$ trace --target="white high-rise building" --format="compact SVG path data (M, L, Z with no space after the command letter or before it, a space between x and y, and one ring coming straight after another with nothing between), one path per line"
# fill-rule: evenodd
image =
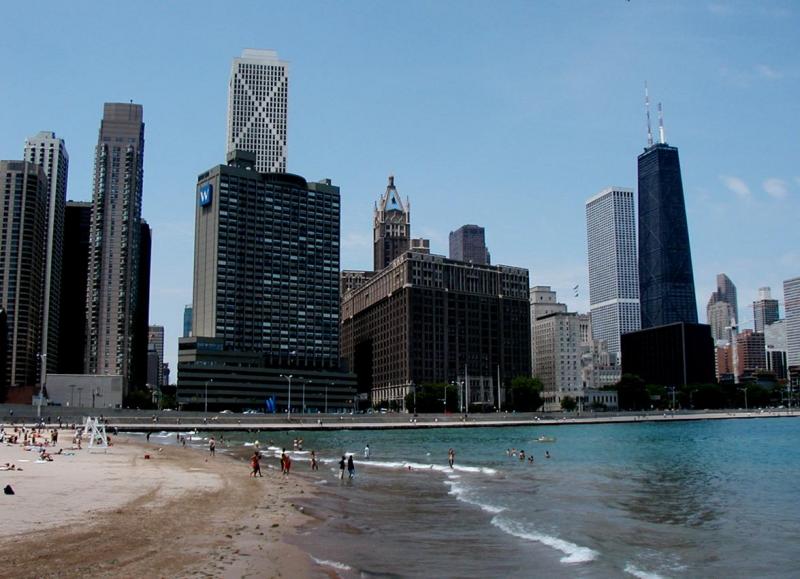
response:
M57 138L53 132L43 131L25 141L24 158L28 162L40 165L48 179L48 187L45 247L45 272L42 305L42 322L40 354L47 362L40 365L41 381L47 371L55 371L58 364L59 323L65 207L69 159L63 139Z
M237 149L254 153L256 157L256 170L260 173L286 173L287 147L287 125L288 63L279 59L276 51L266 50L245 49L240 57L233 60L229 82L227 128L227 153Z
M554 313L563 313L567 312L567 308L566 304L557 302L556 292L552 290L550 286L534 286L529 289L530 311L531 335L531 365L532 375L535 376L536 360L535 321L539 318Z
M800 276L784 281L784 299L786 334L787 363L789 367L800 366Z
M636 235L636 215L634 207L634 191L628 188L612 187L604 190L586 201L590 307L593 339L605 341L609 352L619 362L621 334L641 330L641 317L639 297L639 282Z

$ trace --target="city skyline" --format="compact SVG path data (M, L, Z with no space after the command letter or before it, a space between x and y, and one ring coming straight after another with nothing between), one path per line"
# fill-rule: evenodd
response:
M89 200L97 111L102 103L132 99L147 109L148 158L145 160L144 211L154 230L151 322L166 325L167 359L174 366L183 306L191 301L194 185L199 168L219 163L225 133L227 85L231 62L246 47L273 48L292 65L292 90L288 121L289 169L314 179L329 177L342 187L342 269L368 269L372 260L370 218L376 192L393 172L402 183L402 192L415 200L415 236L430 238L432 253L447 254L447 233L464 223L482 223L495 263L511 264L531 270L531 285L552 285L576 311L589 311L583 203L593 193L608 184L635 185L635 158L645 144L643 81L664 103L667 140L680 146L698 309L703 312L715 275L723 270L736 280L742 303L752 303L762 285L781 289L800 269L800 235L790 225L800 197L800 178L791 137L797 133L797 67L787 55L796 54L798 10L788 3L747 3L724 9L713 4L673 3L668 8L627 3L598 7L587 2L572 8L508 5L501 11L475 5L454 10L452 4L416 8L360 6L365 9L336 9L314 3L311 10L288 8L270 12L276 25L267 33L242 31L236 18L222 18L202 44L188 42L207 11L120 7L114 15L97 15L91 4L69 9L47 4L41 23L47 40L30 48L25 86L12 86L2 96L0 158L17 158L24 139L44 129L64 138L70 154L70 200ZM134 56L133 48L121 45L113 55L96 49L112 33L135 39L143 20L155 25ZM396 23L392 35L411 35L419 41L403 47L377 41L388 17ZM312 33L338 32L333 48L322 43L309 43L292 32L300 22ZM598 20L621 40L605 45L600 38L585 43ZM736 231L766 224L769 234L754 240ZM686 51L698 57L688 63L671 51L676 35ZM10 30L4 46L23 44L22 31ZM602 139L603 151L582 146L587 139ZM336 140L336 147L313 137L322 130ZM9 6L9 18L24 18L25 8ZM475 27L491 18L502 33ZM63 86L55 108L48 86ZM543 238L557 250L542 252L536 248ZM90 36L81 19L98 19ZM180 66L161 67L164 53ZM453 22L443 31L423 23ZM752 41L744 48L738 41L744 31ZM65 43L72 47L63 55L52 48ZM658 21L661 35L647 31Z

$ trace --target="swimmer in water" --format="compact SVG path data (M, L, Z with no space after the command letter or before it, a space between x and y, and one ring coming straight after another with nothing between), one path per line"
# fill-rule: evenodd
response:
M549 451L546 451L545 454L545 458L549 459L550 458L550 454Z

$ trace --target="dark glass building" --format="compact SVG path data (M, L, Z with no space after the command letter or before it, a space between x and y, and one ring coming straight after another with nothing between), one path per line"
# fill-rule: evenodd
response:
M86 345L86 297L92 203L86 202L68 201L66 205L64 227L63 270L69 276L61 286L60 313L61 327L65 330L59 334L59 353L58 374L81 374L85 371L83 358Z
M690 246L678 150L664 143L658 143L647 148L638 158L639 277L642 329L679 322L697 323L697 311Z
M703 324L675 323L629 333L621 335L622 359L622 373L637 375L649 384L672 386L692 384L710 384L716 381L714 361L714 346L710 326Z

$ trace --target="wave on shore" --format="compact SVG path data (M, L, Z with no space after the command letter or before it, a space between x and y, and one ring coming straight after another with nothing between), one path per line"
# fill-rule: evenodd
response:
M493 525L505 532L516 537L540 543L560 551L567 556L561 558L561 563L583 563L592 561L597 558L598 553L592 549L578 545L557 537L544 534L518 522L510 520L501 516L495 516L491 521Z

